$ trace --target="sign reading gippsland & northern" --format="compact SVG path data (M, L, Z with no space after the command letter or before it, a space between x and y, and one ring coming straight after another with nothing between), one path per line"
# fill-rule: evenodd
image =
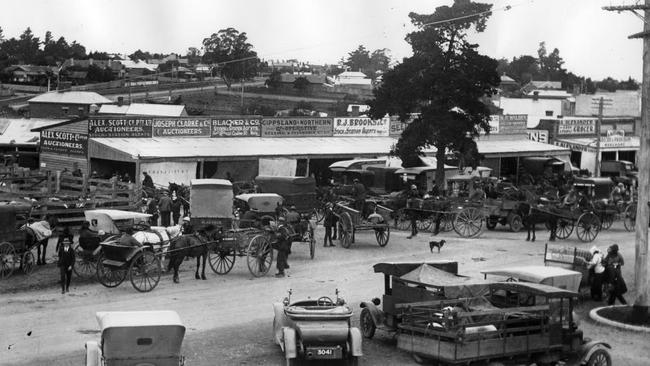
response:
M261 137L331 137L333 134L332 118L292 118L266 118L262 120L261 133Z

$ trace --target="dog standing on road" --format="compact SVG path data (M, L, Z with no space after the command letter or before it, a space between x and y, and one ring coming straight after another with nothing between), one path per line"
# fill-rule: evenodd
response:
M438 254L446 242L443 238L443 240L437 241L431 241L429 242L430 252L432 253L434 248L438 247Z

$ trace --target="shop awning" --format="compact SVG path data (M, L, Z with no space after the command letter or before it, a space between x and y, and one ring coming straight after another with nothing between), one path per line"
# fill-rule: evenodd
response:
M503 157L530 156L570 154L569 148L534 141L523 138L514 140L481 140L477 141L478 152L489 158L494 156ZM435 154L436 150L434 146L428 149L425 149L425 153L429 155Z
M204 138L91 138L89 144L98 146L90 147L91 157L102 157L101 150L117 151L127 155L134 159L225 157L279 157L288 156L313 157L364 156L386 155L396 140L389 137L359 137L285 138L268 138L244 137L242 138L222 138L218 139Z
M603 136L601 139L601 151L633 150L639 150L640 146L640 138L637 136L617 136L611 137ZM563 146L578 150L587 150L592 152L596 151L597 142L595 137L591 138L558 139L556 143Z

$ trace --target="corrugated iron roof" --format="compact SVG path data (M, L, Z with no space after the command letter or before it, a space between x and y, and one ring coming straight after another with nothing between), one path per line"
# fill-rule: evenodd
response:
M42 94L28 100L31 103L35 102L48 103L57 103L80 104L101 104L112 103L114 102L95 92L77 91L68 91L62 92L55 91Z
M102 114L136 115L146 116L177 117L185 115L185 107L182 105L158 104L138 103L131 103L133 104L120 106L116 105L102 105L97 113Z
M40 136L40 132L30 132L34 128L43 127L60 123L63 120L57 119L38 119L34 118L28 119L14 119L0 118L0 126L4 126L6 127L0 135L0 144L7 144L38 145L38 140Z

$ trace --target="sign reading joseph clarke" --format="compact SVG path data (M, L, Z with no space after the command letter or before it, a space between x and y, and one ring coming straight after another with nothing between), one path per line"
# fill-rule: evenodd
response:
M270 118L262 120L262 124L261 137L323 137L332 136L333 130L331 118Z
M112 117L108 118L98 117L93 117L89 119L88 127L89 137L117 137L128 138L151 137L152 133L152 119L148 118L116 118Z
M231 118L216 118L212 119L212 130L211 137L239 137L260 136L260 118L248 118L240 117L238 118L235 117Z
M40 152L46 152L61 153L65 154L87 156L88 134L73 133L60 131L43 130L40 134Z
M153 137L211 137L211 119L207 118L183 118L181 119L153 119Z

